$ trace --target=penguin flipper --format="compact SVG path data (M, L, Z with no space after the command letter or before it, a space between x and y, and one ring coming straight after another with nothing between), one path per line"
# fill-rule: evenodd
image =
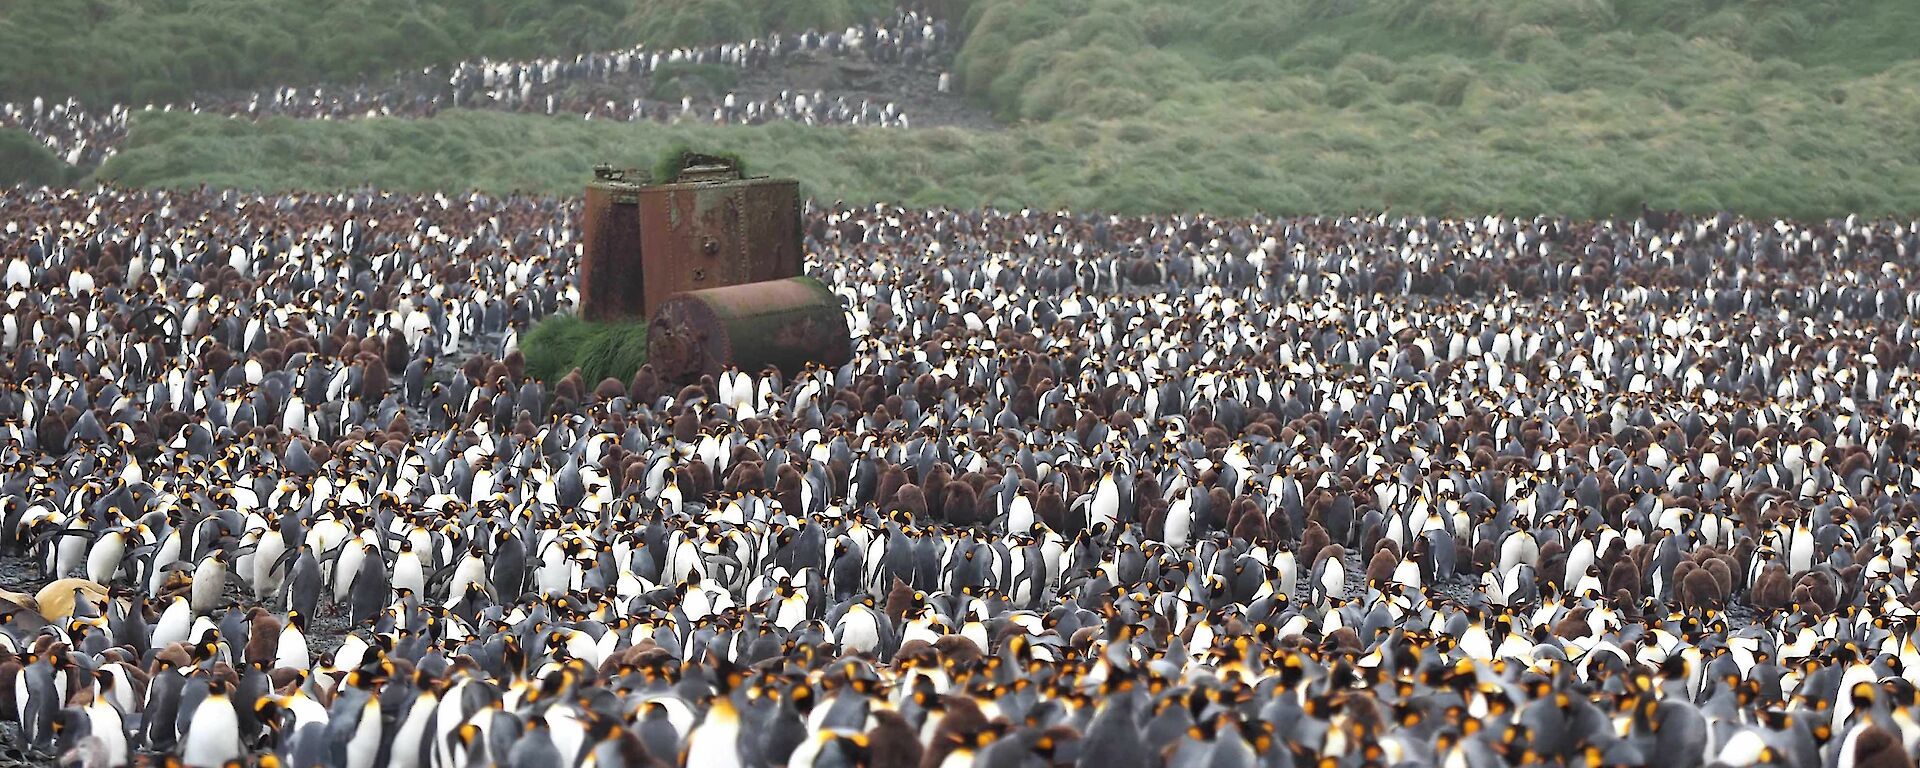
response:
M34 534L32 545L37 546L43 546L59 538L67 536L80 536L91 540L98 537L100 533L84 528L60 528Z

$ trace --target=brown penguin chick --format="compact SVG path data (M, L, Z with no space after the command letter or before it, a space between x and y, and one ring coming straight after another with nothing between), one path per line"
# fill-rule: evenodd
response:
M1563 591L1569 589L1572 583L1578 580L1578 576L1566 572L1565 548L1558 539L1550 539L1539 546L1538 568L1537 575L1542 582L1553 584Z
M698 419L691 411L682 410L669 418L669 427L675 441L684 444L694 443L700 440L700 424Z
M763 463L759 461L743 461L732 464L722 486L724 493L741 494L764 490L765 480ZM642 473L645 468L644 462L640 462Z
M643 458L628 457L622 464L622 470L619 474L621 485L617 486L623 495L631 489L639 489L644 480L648 466Z
M223 682L229 691L238 686L240 679L238 672L229 664L223 661L212 663L207 676L213 679ZM217 653L217 645L213 645L204 651L210 655Z
M927 502L925 492L918 486L910 483L900 487L895 494L892 502L888 507L889 511L897 510L905 512L915 521L923 521L928 519Z
M774 497L789 515L804 514L802 489L804 478L796 467L789 463L783 463L775 468L776 478L774 492Z
M1392 580L1394 572L1402 559L1388 546L1383 546L1377 549L1366 570L1366 582L1369 586L1386 583Z
M889 464L881 472L875 488L874 502L883 509L888 509L900 488L909 482L905 470L899 465L893 465Z
M1298 540L1298 535L1292 528L1292 522L1285 510L1277 507L1271 513L1267 515L1265 528L1273 541L1293 541Z
M634 374L628 385L627 394L634 404L652 407L658 399L661 393L662 385L658 376L651 364L647 363L642 365Z
M1267 531L1265 518L1258 514L1249 514L1241 517L1229 532L1231 537L1236 540L1254 542L1266 542L1271 539Z
M1309 521L1303 534L1298 553L1298 562L1306 568L1306 573L1311 573L1313 567L1318 561L1320 552L1331 544L1330 538L1325 530L1318 521Z
M750 462L760 462L764 460L762 455L754 446L742 444L734 447L730 455L730 463L735 464Z
M592 394L596 402L604 402L627 395L627 387L615 378L610 377L602 379L595 387Z
M1197 518L1194 522L1196 536L1203 532L1209 532L1227 529L1229 514L1232 508L1232 498L1225 489L1215 486L1207 490L1208 502L1208 511L1203 520Z
M1631 559L1620 558L1612 561L1605 582L1606 591L1610 594L1626 593L1631 603L1637 603L1641 586L1641 575L1639 569Z
M971 527L983 524L987 518L978 517L980 503L972 486L964 482L949 482L944 485L944 496L939 507L946 523L954 526Z
M405 410L397 410L393 418L386 427L385 432L391 436L412 436L412 428L407 418Z
M50 414L39 421L35 431L41 446L59 445L68 438L71 430L68 424L61 414Z
M617 445L612 445L601 457L597 463L601 470L606 473L610 487L617 490L623 487L625 482L626 462L626 457L620 453ZM401 445L399 450L404 452L405 446Z
M961 669L972 669L986 660L985 652L972 639L959 635L949 634L939 637L933 644L935 649L947 663Z
M978 485L964 480L960 482L948 485L949 505L956 503L953 498L956 486L966 486L971 492L967 497L973 499L974 506L970 514L975 525L987 525L996 519L998 512L996 501L993 495L980 492ZM1014 534L1025 534L1027 531L1008 531ZM952 506L947 506L947 510L954 510Z
M391 373L403 372L412 358L411 351L403 337L396 333L390 333L380 335L380 348L383 366Z
M711 470L704 462L692 461L673 470L677 485L685 501L690 502L704 498L713 488Z
M1838 593L1831 581L1825 574L1813 570L1802 575L1793 588L1790 601L1815 610L1820 615L1832 614L1838 607Z
M526 361L522 351L516 348L507 354L502 360L509 372L512 380L518 381L525 378Z
M520 411L520 415L513 421L513 433L525 440L533 440L540 435L540 424L534 424L534 415L525 411Z
M1840 755L1837 762L1841 765L1850 765L1854 768L1913 768L1914 763L1900 739L1894 734L1876 724L1870 724L1864 726L1857 736L1841 742L1838 748L1844 750L1850 747L1852 755Z
M1016 417L1023 424L1029 423L1037 419L1038 407L1038 398L1032 387L1022 386L1014 393L1008 406Z
M1717 610L1723 606L1724 597L1719 588L1719 584L1710 571L1704 568L1689 569L1682 577L1680 568L1675 569L1678 601L1682 608L1695 611Z
M391 378L384 365L376 363L362 366L362 375L360 391L360 399L370 408L377 407L391 387Z
M234 356L222 343L216 342L202 355L203 367L217 376L222 374L236 361Z
M1702 562L1702 569L1709 573L1715 580L1718 594L1723 598L1732 594L1733 586L1732 570L1726 556L1714 556Z
M1564 640L1573 640L1585 637L1592 633L1588 616L1590 608L1584 604L1573 608L1559 621L1554 624L1552 631L1554 635Z
M1361 532L1357 552L1376 552L1382 543L1391 543L1386 537L1386 530L1384 525L1380 523L1372 523L1365 526Z
M275 662L277 655L278 641L283 627L277 617L260 606L254 606L249 612L247 620L248 628L248 639L244 647L243 660L247 662L263 662L270 665Z
M951 479L951 474L947 464L943 462L938 462L927 472L927 476L921 480L920 484L928 506L928 513L936 519L942 519L943 510L938 505L945 500L945 490Z
M16 685L23 668L23 660L7 652L4 656L0 656L0 706L13 707L12 711L18 713L18 708L16 694Z
M913 589L907 583L896 577L886 597L884 610L895 626L902 626L905 616L923 597Z
M1034 502L1035 516L1053 530L1064 536L1069 536L1078 533L1082 526L1076 521L1068 520L1066 504L1056 485L1049 483L1040 488Z
M876 433L885 431L894 421L893 412L884 405L877 405L870 409L865 422L869 430Z
M1755 581L1749 592L1749 602L1757 609L1769 611L1783 609L1787 607L1792 596L1792 587L1785 567L1778 564L1768 564Z
M578 403L580 396L586 389L586 381L578 369L572 369L557 382L553 382L553 399L563 399L569 403Z
M1339 653L1357 654L1365 649L1356 631L1352 627L1342 626L1327 634L1323 641L1323 645Z
M332 460L334 451L331 445L323 441L316 441L308 444L308 454L313 464L317 466L325 466Z
M268 676L271 689L277 693L285 694L290 693L293 688L305 684L308 678L308 673L304 670L297 669L290 667L279 667L269 671Z
M1757 548L1752 536L1742 535L1734 546L1730 563L1738 572L1745 573L1751 567Z
M924 756L924 749L915 730L897 710L875 708L869 715L873 723L872 729L867 732L868 744L868 757L867 768L918 768Z
M187 667L194 664L193 647L186 642L177 642L155 652L155 666L164 663L175 669ZM155 673L162 667L154 666L151 671Z

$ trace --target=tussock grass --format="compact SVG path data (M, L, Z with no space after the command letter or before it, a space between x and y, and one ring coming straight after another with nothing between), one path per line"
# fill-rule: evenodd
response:
M553 382L579 367L586 387L591 388L608 377L627 383L646 361L646 323L642 321L599 323L585 321L572 314L561 314L549 317L536 324L521 340L520 348L526 360L529 373L541 381Z

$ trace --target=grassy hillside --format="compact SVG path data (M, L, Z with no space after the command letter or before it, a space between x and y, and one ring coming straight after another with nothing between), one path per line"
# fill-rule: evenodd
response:
M36 185L59 184L65 181L71 170L30 134L22 130L10 128L0 128L0 187L23 183Z
M742 152L766 172L796 175L822 196L929 203L1069 205L1113 210L1314 211L1384 208L1419 211L1602 214L1631 210L1641 201L1687 209L1806 215L1920 210L1920 62L1904 38L1920 26L1920 3L1899 0L975 0L962 16L969 38L956 68L967 93L1015 127L998 133L808 131L790 125L744 128L629 126L486 114L453 114L421 123L244 124L172 115L141 118L131 148L102 173L129 183L181 185L206 181L272 188L372 184L410 189L482 187L577 191L592 163L648 157L679 142Z
M330 0L0 0L0 98L18 100L34 96L139 103L186 99L192 92L326 81L335 82L475 57L526 57L619 47L639 42L662 45L739 40L769 30L855 22L891 10L891 0Z

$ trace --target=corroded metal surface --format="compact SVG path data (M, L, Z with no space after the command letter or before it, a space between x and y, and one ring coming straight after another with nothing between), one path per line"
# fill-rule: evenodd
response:
M839 300L819 281L809 276L684 292L661 303L650 322L648 341L649 361L661 376L676 383L695 380L703 374L717 375L728 366L755 372L771 364L790 374L812 362L836 368L851 359L850 332Z
M645 302L643 244L640 208L643 172L619 171L603 166L595 169L597 178L586 187L582 257L580 261L580 316L590 321L608 321L646 317L648 306Z
M640 188L641 240L645 262L644 303L649 310L657 309L675 293L794 277L802 274L801 206L797 180L742 177L732 166L701 166L684 170L678 182Z

